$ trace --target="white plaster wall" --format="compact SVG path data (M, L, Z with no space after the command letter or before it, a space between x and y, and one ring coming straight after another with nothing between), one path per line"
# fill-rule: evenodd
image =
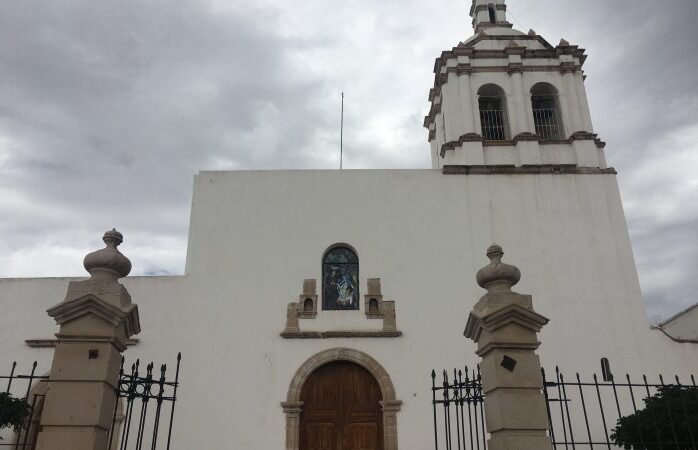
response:
M183 352L181 397L176 410L175 448L284 448L284 417L281 407L293 374L306 359L327 348L348 347L368 353L386 368L404 405L398 416L399 443L402 449L428 448L431 443L430 371L475 363L474 346L461 336L469 311L483 292L474 281L476 271L487 262L483 251L494 241L505 247L505 261L518 265L524 275L517 291L533 294L536 309L552 321L542 332L541 361L549 368L559 364L565 371L597 372L600 358L608 357L616 373L698 372L698 346L677 344L648 327L615 177L606 175L447 176L436 170L359 171L203 172L195 180L186 276L166 278L131 278L124 281L141 311L141 343L128 350L128 357L171 363L177 351ZM287 302L298 300L304 278L321 278L321 256L328 246L345 241L359 252L362 297L368 278L381 278L385 300L396 300L398 328L405 333L400 339L369 339L285 340L278 335L284 329ZM0 371L14 358L26 364L38 358L42 368L50 367L51 350L29 350L22 340L50 336L56 329L44 311L63 297L69 279L0 281ZM362 329L378 326L360 313L321 313L317 321L301 320L301 329ZM122 251L128 255L128 235Z

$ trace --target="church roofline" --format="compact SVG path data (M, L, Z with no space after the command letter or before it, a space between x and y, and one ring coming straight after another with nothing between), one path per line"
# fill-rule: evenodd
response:
M698 308L698 303L695 304L683 310L662 322L658 325L657 324L657 328L661 328L665 326L679 318L690 312L694 309Z

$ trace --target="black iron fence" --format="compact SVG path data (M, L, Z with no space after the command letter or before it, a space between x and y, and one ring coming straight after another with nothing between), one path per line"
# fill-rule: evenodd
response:
M640 382L633 382L627 373L624 379L615 381L609 373L606 377L607 381L600 381L595 373L590 381L583 381L578 372L570 382L557 367L553 378L549 379L543 370L544 393L547 401L550 426L550 436L556 448L575 449L601 449L622 448L636 450L698 450L698 389L693 375L684 384L677 375L667 384L662 376L658 377L659 383L649 383L647 376L643 375Z
M450 379L447 370L443 370L442 379L438 380L436 372L432 370L432 397L434 436L435 449L454 450L486 450L486 438L483 403L484 399L479 367L475 370L469 370L466 366L464 371L454 369Z
M550 437L556 449L574 450L613 449L640 450L698 450L698 389L694 375L682 380L678 375L667 381L660 375L657 383L650 383L645 375L635 382L627 373L622 380L615 380L608 370L601 381L596 374L586 381L577 373L570 381L557 367L552 378L542 370L542 386L546 401L550 430ZM435 449L452 450L486 449L487 434L483 407L484 397L479 369L471 371L454 370L452 374L445 371L437 378L436 372L432 371L432 394L434 441Z
M20 450L28 450L34 448L36 439L38 420L46 390L40 385L46 385L45 380L49 377L37 374L37 362L33 363L28 374L22 373L14 361L10 369L9 375L0 375L0 389L4 389L0 394L0 447Z
M155 450L159 448L170 449L180 370L181 352L177 357L174 379L167 380L167 366L162 364L157 372L152 362L143 369L140 365L140 360L133 364L127 373L124 369L124 360L122 359L120 374L116 393L117 399L114 411L109 441L109 450L140 450L144 449Z

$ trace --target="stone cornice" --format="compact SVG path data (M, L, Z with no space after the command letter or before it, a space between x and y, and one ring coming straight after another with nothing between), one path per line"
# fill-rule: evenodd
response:
M483 142L483 137L476 133L466 133L468 134L461 135L458 140L449 142L442 145L440 151L440 155L443 159L447 150L455 150L455 148L461 146L467 142Z
M52 339L48 338L46 339L29 339L25 340L26 345L32 348L55 348L60 339ZM127 339L125 342L126 346L132 346L136 345L141 341L138 339Z
M520 133L511 140L495 141L484 140L482 136L476 133L466 133L458 138L460 139L443 144L440 150L440 157L445 157L446 151L453 150L467 142L482 142L484 146L514 146L523 141L531 142L536 141L541 145L567 145L571 144L575 141L589 140L593 140L598 148L602 149L606 147L606 143L599 139L597 134L579 131L572 134L569 139L551 140L544 140L539 135L528 132Z
M106 302L93 294L90 294L78 299L60 303L48 309L47 311L50 317L54 318L58 325L63 325L85 315L93 315L115 326L124 325L124 329L127 337L140 333L140 325L137 305L131 304L120 308Z
M443 167L442 172L446 175L540 175L544 174L557 175L616 175L617 171L613 168L585 167L581 167L574 164L542 164L540 165L526 165L522 166L506 165L447 165Z
M510 53L519 54L525 59L556 59L563 55L568 55L579 59L582 66L586 60L585 50L571 47L544 49L529 49L522 46L518 46L500 50L486 49L477 49L470 47L456 47L449 51L445 51L435 60L434 71L435 74L441 73L441 69L447 66L448 59L456 59L461 56L466 56L472 59L506 59Z
M344 338L397 338L402 336L402 331L326 331L322 332L316 331L304 331L302 332L285 332L281 333L281 337L288 339L321 339Z
M472 313L470 314L464 335L477 341L482 330L495 331L512 323L539 333L541 328L549 322L550 320L532 310L517 304L510 304L499 308L480 317Z

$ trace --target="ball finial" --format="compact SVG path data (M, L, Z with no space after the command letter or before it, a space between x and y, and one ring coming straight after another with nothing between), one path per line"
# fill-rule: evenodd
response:
M120 252L117 248L123 241L123 235L115 229L113 229L104 233L103 240L106 245L104 248L88 254L84 259L84 267L90 274L92 279L115 281L128 275L131 269L131 263L129 259Z
M491 292L509 291L512 287L518 283L521 277L521 273L517 267L502 262L502 258L504 254L501 246L494 244L487 249L486 254L490 260L489 264L478 271L476 279L479 285Z

